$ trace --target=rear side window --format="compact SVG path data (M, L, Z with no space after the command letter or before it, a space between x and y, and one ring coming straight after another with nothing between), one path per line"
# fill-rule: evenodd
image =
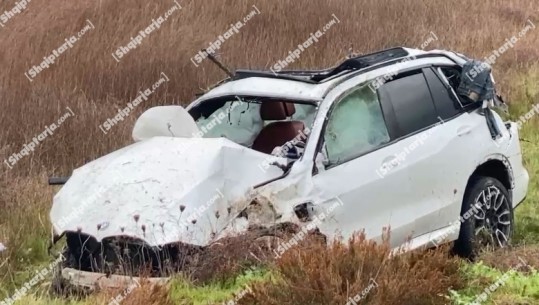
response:
M424 70L424 74L433 97L434 103L437 110L439 116L443 119L447 119L451 118L456 115L460 112L461 108L458 102L450 96L454 93L448 91L448 87L444 85L437 74L430 68Z
M437 112L435 107L425 78L421 72L402 77L385 84L378 89L382 105L388 104L392 106L395 113L396 137L402 137L435 124L439 121Z

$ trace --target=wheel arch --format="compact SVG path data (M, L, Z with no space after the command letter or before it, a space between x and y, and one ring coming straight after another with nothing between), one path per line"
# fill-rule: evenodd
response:
M471 184L474 179L480 176L492 177L498 180L506 187L507 191L511 193L511 192L514 187L514 178L512 168L508 158L503 155L499 154L495 154L488 157L480 164L476 168L468 180L466 188L468 188Z
M510 162L505 156L500 154L496 155L492 155L484 159L475 169L468 180L460 215L466 220L462 222L459 232L459 236L454 245L453 249L458 255L473 259L477 256L477 246L474 241L477 233L475 232L476 226L475 220L469 220L468 218L474 219L471 215L476 212L475 208L479 209L475 191L482 189L485 185L490 185L490 182L484 180L485 177L493 178L499 181L506 189L508 196L506 196L510 211L509 230L507 235L503 232L506 240L510 240L514 225L513 211L511 199L514 186L513 172ZM476 183L482 183L481 188L475 188ZM497 241L501 244L496 232ZM483 219L487 217L485 213ZM469 217L464 216L468 214Z

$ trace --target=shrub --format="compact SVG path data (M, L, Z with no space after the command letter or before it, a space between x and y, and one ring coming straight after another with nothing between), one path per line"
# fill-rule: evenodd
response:
M459 264L458 259L450 257L445 247L435 250L421 250L393 255L387 241L380 244L366 240L364 233L353 236L346 244L335 240L329 248L319 243L302 244L299 248L288 250L276 265L276 281L254 284L253 293L241 300L241 304L273 304L277 305L316 304L355 304L350 302L357 294L362 298L356 304L383 305L401 305L446 304L448 289L459 289L462 285L458 274Z

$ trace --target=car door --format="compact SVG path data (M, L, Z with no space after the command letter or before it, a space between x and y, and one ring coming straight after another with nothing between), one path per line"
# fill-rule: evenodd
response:
M431 232L448 227L452 223L459 220L462 201L467 182L477 163L474 147L477 143L482 143L486 135L484 120L477 120L477 114L470 114L463 109L457 99L432 68L404 72L394 80L379 88L382 104L392 105L394 111L397 139L397 145L404 153L399 157L401 170L407 171L411 195L410 199L414 202L415 216L415 237L424 242L429 241ZM458 227L452 231L453 235L448 237L457 237ZM428 234L426 239L419 238Z
M326 123L321 138L324 143L325 166L314 175L312 179L315 188L320 190L322 201L316 205L319 210L328 210L334 203L334 199L338 198L343 206L333 210L331 214L319 227L322 232L337 233L346 239L355 232L364 231L368 239L381 240L386 229L391 228L390 242L392 246L400 245L414 235L415 205L410 189L408 173L398 167L384 174L381 171L382 165L400 152L401 148L393 143L394 138L386 123L387 110L382 107L376 93L367 84L343 89L341 96L337 98L328 114Z
M340 223L338 228L346 237L354 231L364 230L368 238L379 239L384 228L390 228L392 247L417 237L424 244L429 240L419 238L431 232L448 226L459 217L461 203L468 177L473 171L475 159L469 148L483 136L484 128L459 106L458 101L452 99L448 88L430 67L402 72L378 88L376 97L383 116L383 122L389 136L389 140L365 152L357 151L356 155L343 158L312 178L316 186L326 190L334 190L346 207L335 212L335 222ZM342 120L347 127L339 130L345 133L358 128L365 128L361 124L329 114L329 121ZM348 112L361 111L360 107L351 107ZM323 137L330 136L327 126ZM340 102L350 96L346 95ZM335 108L340 107L337 101Z
M414 192L422 203L421 207L425 212L422 217L417 219L417 227L431 232L445 228L459 220L462 203L467 184L471 175L481 161L482 150L485 143L489 144L491 136L484 117L473 111L467 111L463 106L439 67L423 68L423 75L428 85L437 113L443 121L443 124L433 130L432 141L428 141L417 149L417 154L410 159L414 164L414 170L428 174L414 176L411 181ZM431 162L421 162L418 156L425 156L431 154ZM451 236L457 238L459 226L451 228ZM428 189L423 186L430 185Z

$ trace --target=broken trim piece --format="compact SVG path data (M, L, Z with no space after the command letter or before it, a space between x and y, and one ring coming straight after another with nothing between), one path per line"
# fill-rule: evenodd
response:
M67 182L70 177L49 177L48 182L49 185L63 185Z
M143 280L155 285L164 285L171 279L167 277L144 278L116 275L113 274L109 275L103 273L99 273L83 271L71 268L63 268L60 275L70 284L75 286L84 287L94 290L96 289L109 288L122 288L130 285L139 283Z

